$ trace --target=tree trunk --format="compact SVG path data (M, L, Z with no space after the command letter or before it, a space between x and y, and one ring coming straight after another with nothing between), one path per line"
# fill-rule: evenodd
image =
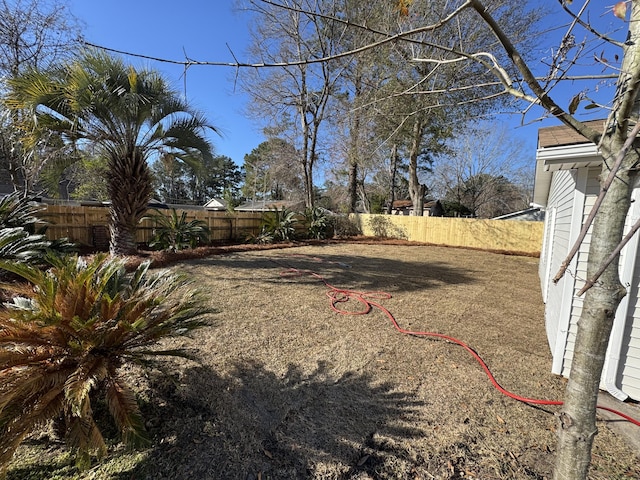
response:
M418 174L418 158L420 151L423 134L424 124L421 118L416 117L412 134L412 142L409 160L409 191L413 206L414 215L419 216L423 216L424 204L424 197L426 193L426 186L419 183Z
M351 112L349 112L350 118L349 138L348 167L349 213L356 213L358 193L358 170L360 155L360 147L361 125L360 121L362 109L353 107L359 107L362 93L362 76L360 70L360 64L357 62L353 82L354 99L353 97Z
M391 214L393 209L393 204L395 200L395 184L397 172L398 155L397 150L397 144L394 143L392 150L390 161L390 182L389 199L386 211L387 214Z
M366 190L363 182L358 182L357 188L359 193L359 197L361 201L362 210L367 214L371 214L371 203L368 198Z
M306 163L304 167L305 171L305 182L306 198L305 202L306 204L306 208L310 209L314 209L314 196L313 171L313 163L311 159L310 161Z
M565 393L564 406L559 418L558 447L554 480L583 480L587 478L593 441L596 434L596 407L600 382L613 321L618 307L626 292L619 279L618 257L609 266L593 287L586 292L578 327L568 384ZM634 179L629 177L628 170L623 167L607 193L594 221L588 259L587 278L591 278L622 239ZM619 138L609 146L603 145L602 150L617 153L623 145ZM627 167L637 161L638 155L632 152L626 156L624 163ZM601 178L606 179L608 172L607 162L603 162Z
M110 254L115 255L131 255L137 252L136 234L138 223L147 211L148 203L151 196L152 188L151 175L145 159L137 149L123 159L116 158L110 160L108 186L109 197L112 203L110 210Z
M305 205L309 210L314 208L314 199L313 167L316 160L317 141L319 128L319 122L315 117L312 122L308 122L305 111L301 117L302 125L302 134L304 143L302 153L302 164L304 175L305 199Z
M357 202L358 196L358 166L357 162L350 158L349 165L348 179L349 201L349 213L356 213Z

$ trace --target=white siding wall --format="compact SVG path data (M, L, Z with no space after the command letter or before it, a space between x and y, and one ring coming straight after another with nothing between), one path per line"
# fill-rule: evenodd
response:
M632 320L627 321L626 327L623 337L623 346L621 351L620 364L616 384L620 386L620 389L635 400L640 400L640 308L638 305L638 286L640 278L639 265L640 262L636 262L636 269L632 291L630 316L632 316Z
M574 349L577 327L577 322L581 315L583 302L583 296L579 297L575 295L582 288L587 277L587 268L588 252L591 236L591 228L581 246L576 257L575 271L571 272L575 279L570 308L569 328L564 353L564 359L562 369L562 374L568 376ZM593 168L588 171L587 176L584 203L581 214L583 223L589 214L594 204L599 191L599 183L598 176L600 173L600 168Z
M636 400L640 400L640 284L640 260L638 262L639 244L638 238L634 238L622 252L621 264L625 262L633 262L630 279L623 279L629 284L627 298L622 301L621 308L626 308L624 331L618 343L621 345L617 376L614 386ZM637 184L633 194L633 202L625 229L629 230L640 218L640 191ZM617 339L612 334L612 345ZM615 354L611 358L615 358Z
M627 310L624 332L621 340L622 348L620 352L618 373L614 385L635 400L640 400L640 261L638 261L639 249L637 242L632 242L623 250L620 260L622 276L624 262L633 262L630 277L621 279L628 285L628 298L623 301L620 308ZM568 328L560 373L568 377L573 355L578 321L582 311L583 298L575 295L581 289L587 276L588 250L592 232L588 232L574 263L574 268L568 271L563 280L572 282L570 299L568 294L564 306L556 295L560 295L563 289L550 288L546 311L547 330L549 335L550 325L554 325L556 337L554 341L559 343L564 338L561 329ZM599 167L587 170L584 205L579 214L583 221L589 215L599 191ZM563 246L563 256L571 246L566 244L562 228L556 234L556 242ZM627 219L627 231L638 219L637 213ZM568 325L562 326L565 311L570 315ZM552 351L555 345L555 352L561 351L562 345L552 343ZM640 193L637 189L634 193L636 203L640 201ZM575 205L574 212L578 211L579 205ZM555 259L556 255L550 256Z
M542 247L540 256L539 267L539 273L542 289L543 302L547 302L549 289L549 285L551 282L551 263L553 252L553 240L555 233L557 207L546 208Z
M545 256L541 258L540 269L545 297L546 307L545 318L548 340L552 351L556 350L556 341L560 324L562 301L562 294L566 281L572 281L571 277L566 276L556 284L551 283L551 278L556 274L570 247L571 235L571 222L576 185L576 171L554 171L547 208L547 212L552 211L552 215L546 215L545 222L553 222L553 224L547 224L545 232L549 237L545 239Z

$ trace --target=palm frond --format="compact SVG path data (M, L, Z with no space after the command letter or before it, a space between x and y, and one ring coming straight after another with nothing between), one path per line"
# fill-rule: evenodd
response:
M30 342L29 346L13 344L8 348L2 348L0 351L0 375L4 375L2 372L16 367L27 368L47 362L59 355L63 354L63 351L54 347L48 347L42 343L36 344Z
M105 456L107 452L107 447L103 437L94 419L89 401L84 403L83 408L79 415L72 415L67 417L67 435L66 439L69 445L76 450L76 464L79 469L84 470L88 469L91 463L90 459L92 455L101 458Z
M109 411L117 426L122 436L123 442L130 448L137 448L148 446L150 442L145 429L143 419L133 392L128 388L126 384L116 377L112 377L106 386L106 392L105 394Z
M14 192L0 199L0 228L11 228L20 227L24 228L29 225L32 225L39 221L38 214L44 209L29 198L25 198L20 192Z
M29 233L21 227L7 228L0 229L0 260L0 268L11 271L11 267L8 261L29 262L33 263L40 260L45 256L50 244L43 235L33 235Z
M103 357L86 354L77 368L67 379L65 383L65 396L67 403L72 415L79 417L83 415L87 405L90 401L89 394L107 375L107 367L108 359Z
M47 375L43 375L41 370L34 375L15 384L16 388L12 389L4 385L0 389L0 402L3 406L0 410L0 472L3 471L20 443L35 427L43 424L48 420L60 414L64 406L63 382L66 376L64 371L57 371ZM7 402L8 396L11 401Z

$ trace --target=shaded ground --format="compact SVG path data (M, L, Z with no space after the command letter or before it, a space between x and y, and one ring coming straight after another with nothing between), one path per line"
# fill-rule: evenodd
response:
M391 311L404 328L449 334L469 343L482 355L504 387L524 396L559 399L562 395L565 380L550 374L551 358L546 341L536 259L430 246L336 244L276 250L233 252L180 262L171 268L188 273L220 312L212 317L212 326L200 331L188 345L200 357L200 363L176 361L167 363L169 375L156 371L138 377L139 391L155 447L135 454L116 451L105 463L79 475L59 445L36 437L22 449L8 478L157 479L483 479L550 479L555 447L556 407L534 408L500 395L468 352L450 342L400 335L380 311L358 316L339 315L330 309L325 286L316 276L284 274L289 267L317 273L337 288L388 292L393 298L377 300ZM640 479L639 457L601 421L593 455L592 479Z

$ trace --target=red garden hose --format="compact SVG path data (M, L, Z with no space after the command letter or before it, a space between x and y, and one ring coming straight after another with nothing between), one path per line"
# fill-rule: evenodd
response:
M511 398L524 403L536 405L563 405L563 401L555 400L548 400L525 397L516 394L506 389L499 384L485 362L476 351L463 341L447 335L433 332L408 330L401 327L391 312L377 301L392 298L389 293L379 291L365 292L338 288L330 284L324 277L310 270L301 270L288 266L284 266L285 270L281 272L281 276L301 276L306 275L317 279L329 289L326 293L330 300L332 309L339 314L348 315L364 315L369 313L374 307L386 315L398 332L406 335L439 338L458 345L465 349L480 365L495 388L503 394ZM597 408L610 412L640 427L640 421L633 418L619 411L598 404ZM347 302L353 299L363 305L361 310L353 311L341 309L338 304ZM316 257L311 257L316 261L322 261ZM297 256L304 257L302 254Z

